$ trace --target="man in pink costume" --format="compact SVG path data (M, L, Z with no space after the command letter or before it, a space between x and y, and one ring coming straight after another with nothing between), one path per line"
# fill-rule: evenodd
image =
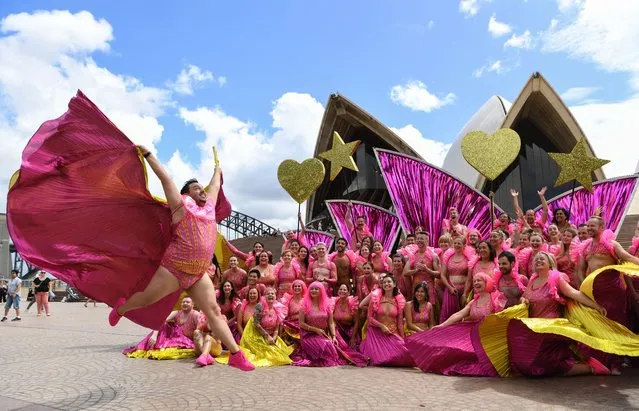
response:
M358 250L362 240L366 237L372 237L372 233L367 225L367 220L365 215L359 215L355 220L355 224L353 224L352 219L352 211L353 205L350 201L347 207L347 211L345 215L345 219L347 227L350 233L351 237L349 246L351 250L356 251Z
M239 349L235 342L217 303L213 283L208 275L204 275L214 255L217 233L215 217L215 208L221 185L221 169L216 166L213 176L207 187L202 187L196 179L188 180L179 192L165 169L149 150L142 146L137 146L162 184L172 216L173 238L166 250L160 266L145 289L132 295L128 299L122 298L117 302L109 316L109 321L112 326L116 325L121 317L127 312L150 305L183 288L207 318L212 331L228 347L232 354L228 364L244 370L255 369Z

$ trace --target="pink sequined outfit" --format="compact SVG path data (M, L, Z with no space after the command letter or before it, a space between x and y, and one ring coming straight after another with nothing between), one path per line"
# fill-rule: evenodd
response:
M203 276L211 263L214 253L217 234L215 216L215 202L209 198L204 206L199 207L191 197L183 194L182 199L184 211L184 216L173 228L173 238L164 255L161 265L170 271L177 279L181 288L188 289Z

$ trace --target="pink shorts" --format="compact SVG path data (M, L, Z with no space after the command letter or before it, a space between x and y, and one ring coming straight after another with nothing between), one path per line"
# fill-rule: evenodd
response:
M187 290L191 287L198 281L202 278L205 272L196 275L183 272L169 266L164 266L168 271L176 277L179 283L181 289Z

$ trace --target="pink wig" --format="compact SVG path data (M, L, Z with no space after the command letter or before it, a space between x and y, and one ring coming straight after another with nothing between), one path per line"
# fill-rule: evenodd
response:
M313 303L312 299L310 295L310 290L313 288L319 288L320 294L318 304L320 310L324 312L328 312L329 308L329 299L325 288L323 284L317 281L315 281L309 285L308 290L305 292L304 297L302 302L302 306L305 314L307 314L311 311L313 307Z
M503 294L499 290L495 289L495 283L493 279L488 275L482 272L474 274L473 279L477 278L481 278L486 283L485 291L489 293L493 313L495 313L503 310L506 304L507 300ZM475 301L479 298L479 294L475 294L473 300Z
M486 273L481 272L477 273L473 276L473 281L475 278L479 278L485 281L485 291L489 293L493 292L494 288L495 288L495 284L491 276L487 275ZM478 298L478 295L475 295L475 298Z
M302 296L305 296L307 292L307 288L306 284L303 280L297 279L299 280L296 280L291 283L291 287L290 292L291 296L294 295L293 287L298 284L300 284L302 287Z

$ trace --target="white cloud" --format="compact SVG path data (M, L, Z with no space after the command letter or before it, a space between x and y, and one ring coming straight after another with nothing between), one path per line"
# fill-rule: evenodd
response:
M434 110L453 103L456 99L455 94L449 93L441 98L429 92L425 84L422 81L412 80L403 85L396 85L391 88L390 95L391 100L396 104L409 108L414 111L422 111L428 113Z
M558 0L558 7L561 12L566 12L577 6L580 6L583 2L583 0Z
M511 47L514 48L526 49L527 50L532 48L533 46L532 36L529 30L527 30L520 35L514 34L505 42L504 47L505 48Z
M461 13L465 15L466 18L472 17L478 13L482 2L489 2L492 0L460 0L458 8Z
M507 64L500 60L491 61L473 71L472 75L477 78L481 78L484 74L489 73L503 74L509 72L512 68L512 66ZM515 63L515 66L519 64Z
M611 0L606 2L595 0L584 0L575 3L575 10L550 27L542 36L542 51L549 52L563 52L572 57L593 62L599 67L610 72L625 72L630 74L630 84L635 90L639 89L639 27L636 22L636 17L639 13L639 2L635 1Z
M420 131L411 124L409 124L401 128L389 128L399 136L421 156L428 162L440 168L452 144L447 144L442 142L425 138Z
M595 92L600 89L597 87L574 87L567 90L560 95L562 99L567 102L582 102L582 103L586 102L585 99Z
M276 227L291 228L297 224L295 218L297 205L280 186L277 180L276 171L279 163L285 159L293 159L300 162L312 156L320 123L324 112L323 106L309 94L288 92L275 101L271 112L272 126L275 130L271 135L261 131L254 125L226 113L220 108L201 107L194 109L180 108L179 115L185 123L204 133L206 137L198 143L201 157L199 164L195 165L176 152L168 165L173 175L180 176L183 180L194 176L207 181L212 171L213 160L211 147L216 145L225 181L225 189L234 209L256 217Z
M492 36L496 38L508 34L512 31L512 27L506 23L500 22L496 19L496 14L493 14L489 20L488 26L488 30Z
M6 194L9 178L20 165L20 155L29 138L45 120L56 118L66 111L69 99L80 89L107 114L112 121L137 144L144 144L154 151L163 133L163 127L157 120L170 100L170 93L166 90L146 86L137 78L113 73L97 64L91 57L92 53L108 51L113 37L112 27L106 20L98 19L86 11L73 14L68 11L38 11L31 14L23 13L8 16L0 21L0 74L0 135L2 139L2 149L0 153L0 210L6 209ZM150 180L151 187L156 193L159 186L157 180Z
M203 71L200 67L193 65L189 65L178 74L176 81L167 83L167 85L178 94L193 95L195 89L202 86L205 82L216 82L220 86L224 86L227 81L226 77L221 77L215 78L211 71Z
M634 173L637 162L637 155L632 155L628 153L639 153L639 139L634 137L639 126L639 118L637 114L639 110L639 94L627 100L615 103L598 103L573 106L570 109L593 147L597 157L612 161L603 167L607 178L615 177Z

